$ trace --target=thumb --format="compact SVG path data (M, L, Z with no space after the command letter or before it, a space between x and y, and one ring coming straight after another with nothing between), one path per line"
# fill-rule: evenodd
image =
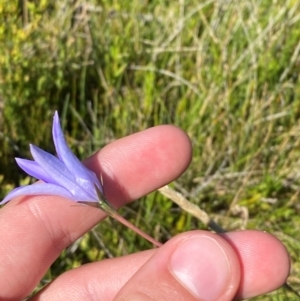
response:
M114 301L122 301L129 300L133 301L170 300L174 301L178 300L225 301L233 299L239 286L240 278L240 268L238 258L230 245L224 239L217 235L212 233L201 231L192 231L177 236L158 249L155 253L132 277L121 290L115 298Z

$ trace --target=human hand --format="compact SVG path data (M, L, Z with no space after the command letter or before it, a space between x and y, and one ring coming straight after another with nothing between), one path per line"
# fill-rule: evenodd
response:
M204 231L192 231L176 236L160 248L86 265L65 273L59 277L30 300L41 301L52 300L171 300L232 300L235 295L240 299L262 294L277 288L284 283L289 271L289 259L285 248L277 239L265 233L256 231L247 231L227 233L222 236ZM13 200L0 210L0 300L10 301L23 299L32 291L53 262L66 247L85 233L105 217L105 213L97 209L83 205L73 205L72 201L52 196L32 196ZM191 147L188 137L180 130L171 126L159 126L115 141L87 160L86 164L98 174L103 173L106 197L118 207L166 184L180 175L188 166L191 156Z

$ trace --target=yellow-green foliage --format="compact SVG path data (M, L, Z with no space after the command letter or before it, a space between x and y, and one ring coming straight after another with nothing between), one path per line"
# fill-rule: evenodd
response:
M99 1L95 0L83 1L16 1L2 0L0 5L0 143L2 196L24 177L15 167L14 156L28 157L28 143L34 143L48 150L52 150L51 131L52 116L55 109L60 111L68 141L76 153L82 158L115 139L154 125L171 123L183 128L191 137L194 148L193 162L189 170L176 183L175 187L215 218L226 229L235 229L243 226L270 231L286 242L292 254L294 285L299 283L300 272L299 263L299 200L300 141L299 137L300 97L299 67L300 15L299 1L291 0L198 1L194 0L176 1ZM45 277L51 279L66 270L89 261L145 249L150 245L111 220L97 227L102 234L100 240L90 233L75 247L66 250ZM168 200L157 193L153 193L121 213L157 239L166 240L180 231L204 227L199 221L182 212ZM284 300L284 295L276 294L259 300ZM250 214L248 221L241 212ZM108 247L105 251L99 240Z

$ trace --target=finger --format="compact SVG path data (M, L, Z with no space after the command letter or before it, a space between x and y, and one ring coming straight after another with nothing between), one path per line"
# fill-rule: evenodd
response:
M221 236L227 240L234 249L239 258L242 273L240 286L236 296L237 299L249 298L270 292L280 287L285 283L290 271L290 259L286 248L277 238L267 233L253 230L251 231L240 231L223 234Z
M52 263L64 248L96 224L99 220L105 216L100 210L87 206L76 204L62 198L50 196L36 196L14 200L0 210L0 221L1 225L0 240L0 250L1 254L0 261L0 300L18 300L29 294ZM104 148L86 162L97 174L103 173L103 175L108 198L113 201L118 201L118 206L134 198L139 197L163 185L179 176L187 167L191 158L191 146L188 137L178 128L171 126L159 126L121 139ZM118 156L122 157L121 162Z
M91 264L86 265L63 274L55 280L36 296L31 301L55 301L58 295L64 300L112 300L122 288L132 277L154 254L158 250L152 250L135 254L119 258L106 260ZM285 282L289 272L289 257L285 248L281 242L271 235L263 232L255 231L226 232L226 237L224 237L234 250L239 261L239 265L241 268L241 276L237 295L239 299L248 298L269 292L279 287ZM180 236L180 242L186 238L184 236ZM188 233L193 235L199 231ZM167 264L169 257L164 261ZM150 285L147 282L145 286Z
M85 291L86 295L82 295L83 289L74 290L81 295L76 295L74 299L74 291L72 287L72 294L67 292L60 295L61 291L57 291L59 296L64 300L99 300L137 300L217 300L217 297L221 295L226 296L225 301L234 296L238 286L240 273L238 259L233 250L227 242L219 236L210 232L198 231L194 231L179 235L168 242L160 248L156 250L152 256L135 272L129 280L127 274L127 282L122 281L116 284L125 284L115 296L115 294L107 293L106 289L97 292L97 294L90 295L96 292L97 286L104 288L102 282L107 277L99 278L99 271L96 275L95 287L91 288L91 283L84 282L90 289ZM35 301L55 300L55 290L53 286L51 296L45 291L41 293L39 298L34 298ZM114 285L115 281L110 277L110 286ZM120 271L116 273L123 278L122 273ZM143 263L140 259L139 264ZM105 266L105 262L101 267ZM106 284L106 288L110 287Z
M104 188L107 198L117 206L124 204L124 202L136 199L170 182L180 175L188 166L191 160L191 144L190 140L186 134L176 127L167 125L153 128L144 131L140 133L128 136L108 145L85 162L88 167L99 172L103 172L104 184Z
M232 300L237 290L240 279L240 268L237 256L228 243L216 234L202 231L198 231L193 233L185 233L179 236L167 243L162 247L142 266L124 286L113 300L115 301L136 300L150 301L157 300L185 300L194 301L198 300L207 301L214 301L218 300L227 301Z
M155 253L157 249L148 250L120 257L108 259L93 263L90 263L64 273L54 280L28 301L50 301L62 300L66 301L99 300L111 301L116 295L116 294L142 265Z

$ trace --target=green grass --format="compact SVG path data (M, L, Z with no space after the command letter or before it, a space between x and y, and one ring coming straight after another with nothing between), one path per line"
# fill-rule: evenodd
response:
M15 1L4 0L0 4L0 14L5 21L0 27L0 148L3 195L24 178L15 166L13 156L29 157L28 143L32 142L46 149L52 149L50 126L54 109L60 110L68 140L76 154L83 158L115 139L154 125L172 123L184 129L192 139L194 150L193 161L187 172L174 183L174 187L203 209L228 230L246 228L266 230L280 238L289 249L293 265L289 284L299 291L300 270L299 199L300 141L299 137L300 97L299 68L300 64L300 7L297 0L198 1L194 0L166 1L79 1L75 7L64 1L41 1L38 5L27 1L27 11L22 12ZM148 244L112 220L108 220L83 237L76 246L65 251L47 274L45 280L49 280L74 266L111 256L117 256L148 248ZM122 210L122 214L150 234L165 240L178 233L191 229L206 228L203 224L180 210L166 198L155 192ZM258 300L297 300L296 296L282 289Z

